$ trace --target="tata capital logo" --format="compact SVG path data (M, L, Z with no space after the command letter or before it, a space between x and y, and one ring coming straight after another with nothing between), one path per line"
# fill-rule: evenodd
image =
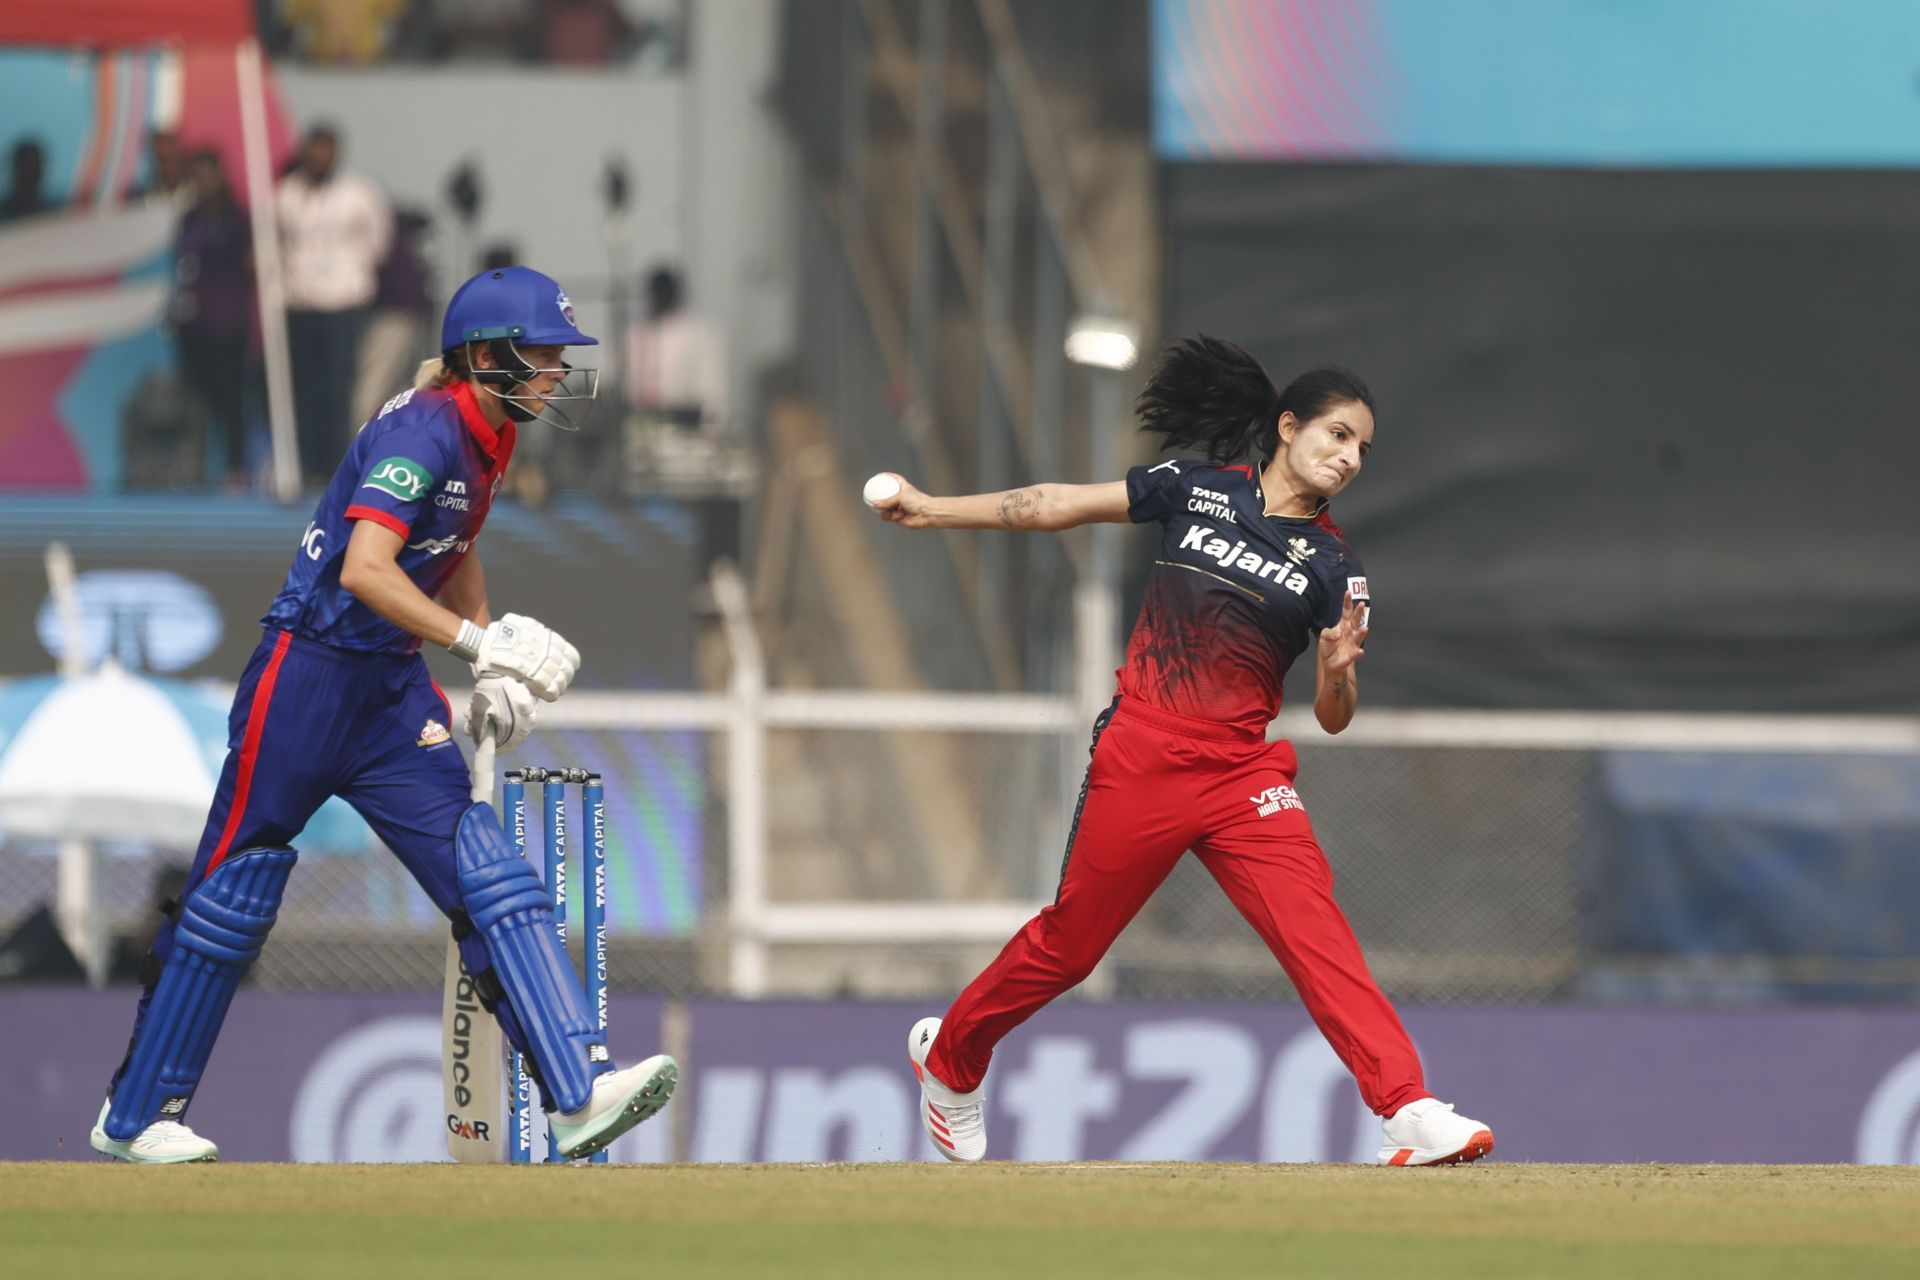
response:
M1229 523L1237 523L1237 514L1232 510L1230 497L1226 493L1195 486L1189 499L1188 510Z

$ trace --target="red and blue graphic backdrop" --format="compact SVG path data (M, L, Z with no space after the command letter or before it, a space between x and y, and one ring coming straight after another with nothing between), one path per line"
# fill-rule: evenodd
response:
M1673 167L1910 167L1920 163L1920 6L1905 0L1268 0L1153 0L1154 143L1162 158L1186 161L1403 161L1415 163Z
M0 379L15 390L15 400L0 427L0 488L114 489L121 474L120 425L126 400L147 376L168 366L173 358L160 326L172 274L171 246L174 210L137 199L150 179L147 139L155 129L173 129L187 148L219 151L237 197L246 199L235 55L229 46L77 52L0 48L0 80L7 109L0 113L0 153L29 138L40 143L47 156L46 189L55 210L0 226ZM292 146L286 114L268 85L269 151L278 161Z

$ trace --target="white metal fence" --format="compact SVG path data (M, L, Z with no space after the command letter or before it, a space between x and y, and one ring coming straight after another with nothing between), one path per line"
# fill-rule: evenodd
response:
M608 778L614 984L680 993L940 995L956 991L1053 892L1100 687L1087 680L1077 698L768 690L738 581L723 577L718 592L735 662L729 687L714 693L578 693L542 710L541 730L512 763L586 763ZM1595 827L1596 798L1623 760L1772 756L1786 772L1837 767L1864 787L1901 788L1920 766L1920 719L1613 715L1366 710L1337 738L1324 735L1301 710L1274 725L1301 753L1300 790L1337 875L1337 891L1385 987L1400 997L1510 1001L1596 994L1595 965L1656 971L1673 958L1593 954L1594 876L1612 853ZM445 925L385 851L336 852L308 845L257 978L278 987L429 988L436 982ZM1192 859L1185 860L1086 986L1091 995L1274 997L1288 993L1279 968ZM1914 990L1920 973L1912 957L1838 954L1701 958L1690 970L1703 980L1756 975L1782 983L1850 981L1859 992ZM108 848L99 909L136 953L157 868L184 854ZM44 844L0 840L0 932L56 893L58 861Z

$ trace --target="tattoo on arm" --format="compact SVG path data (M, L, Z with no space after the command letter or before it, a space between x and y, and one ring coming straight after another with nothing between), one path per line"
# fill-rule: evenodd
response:
M1037 515L1037 504L1033 491L1023 489L1008 492L1003 498L999 507L999 517L1003 526L1014 528L1030 523Z

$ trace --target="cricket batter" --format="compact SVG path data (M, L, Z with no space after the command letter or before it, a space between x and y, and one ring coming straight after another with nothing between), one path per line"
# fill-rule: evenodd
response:
M559 1148L571 1158L594 1153L664 1106L677 1080L677 1065L663 1054L617 1071L557 937L550 899L528 860L516 856L491 805L471 802L469 772L450 729L454 717L418 650L429 641L471 662L477 683L464 727L508 750L532 731L537 700L554 701L566 691L580 663L576 649L542 622L512 613L493 619L476 544L524 423L538 421L574 430L598 388L593 370L582 370L583 390L568 392L564 348L597 344L576 328L569 298L553 279L521 266L476 275L452 296L443 323L441 352L357 434L294 552L291 570L263 620L264 636L243 673L229 718L229 750L185 893L162 927L149 958L131 1040L90 1138L95 1150L136 1164L214 1161L218 1148L183 1123L234 992L270 931L296 856L293 843L317 807L334 795L348 800L448 917L480 996L534 1072Z
M1138 399L1142 425L1168 448L1207 455L1132 468L1125 481L1088 485L1042 484L1004 493L940 498L902 483L897 494L873 502L887 520L910 527L1062 530L1093 522L1158 522L1164 532L1112 705L1100 715L1055 901L1028 923L940 1018L924 1018L911 1029L908 1051L922 1090L922 1121L936 1148L952 1161L978 1162L986 1153L982 1084L996 1043L1048 1002L1084 979L1189 848L1275 954L1315 1021L1383 1123L1382 1163L1418 1166L1474 1160L1493 1149L1493 1132L1430 1095L1415 1048L1371 973L1332 891L1333 877L1295 785L1296 753L1287 741L1265 741L1290 665L1311 647L1316 653L1316 720L1330 734L1344 730L1358 707L1357 672L1371 618L1367 575L1328 513L1328 503L1361 472L1375 433L1372 395L1358 378L1340 369L1315 369L1278 391L1256 360L1236 345L1202 337L1169 348Z

